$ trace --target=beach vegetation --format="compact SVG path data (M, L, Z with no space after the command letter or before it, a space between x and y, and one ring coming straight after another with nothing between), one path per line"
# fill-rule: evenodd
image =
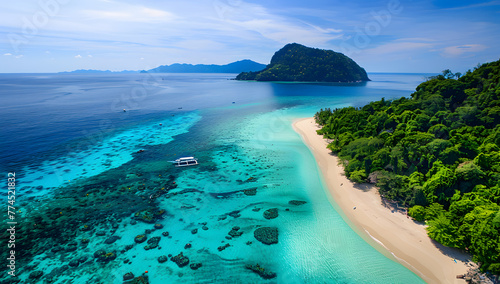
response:
M408 214L416 220L419 221L424 221L425 219L426 211L424 207L419 205L416 205L409 209Z
M480 65L463 75L446 69L442 74L430 78L418 86L411 97L372 102L360 108L350 107L335 109L322 109L315 116L316 120L322 127L317 132L330 140L329 149L338 155L343 164L347 177L356 182L375 182L382 196L409 208L408 214L418 221L426 221L429 236L443 245L467 250L473 255L473 259L481 264L482 269L499 273L500 267L500 61ZM376 179L366 178L376 174Z

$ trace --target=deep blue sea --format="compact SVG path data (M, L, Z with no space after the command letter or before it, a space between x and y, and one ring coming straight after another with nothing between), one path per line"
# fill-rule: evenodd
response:
M19 224L19 277L24 280L29 278L56 283L122 283L125 273L148 276L150 283L424 283L421 279L390 256L356 234L333 206L313 157L291 125L295 119L313 116L320 108L359 107L371 101L409 96L428 74L399 74L371 73L370 82L355 84L286 83L276 82L246 82L231 80L236 74L0 74L0 122L0 168L6 181L8 172L16 172L16 220ZM277 228L279 242L268 245L257 240L254 234L258 228ZM195 156L201 164L192 167L178 168L167 162L183 156ZM257 264L277 275L268 281L246 267ZM189 258L189 265L181 267L171 257L182 253ZM267 209L278 213L278 218L266 219ZM148 241L138 244L134 238L143 234ZM301 205L290 204L291 200L306 201Z

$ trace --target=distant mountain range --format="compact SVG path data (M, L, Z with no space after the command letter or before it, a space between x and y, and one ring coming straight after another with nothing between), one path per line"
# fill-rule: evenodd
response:
M245 60L238 61L224 65L209 65L199 64L195 65L189 64L181 64L177 63L170 65L163 65L149 70L135 71L130 70L118 71L85 69L81 69L67 72L59 72L60 74L77 73L125 73L195 73L230 73L253 72L262 70L267 66L247 59Z
M163 65L156 68L145 71L141 71L141 73L232 73L251 72L263 70L267 66L247 59L245 60L238 61L224 65L209 65L199 64L195 65L189 64L181 64L177 63L170 65Z
M108 70L102 71L104 70L83 69L77 69L79 70L61 72L57 72L60 74L75 73L114 73L139 73L139 71L128 70L120 71L112 71Z

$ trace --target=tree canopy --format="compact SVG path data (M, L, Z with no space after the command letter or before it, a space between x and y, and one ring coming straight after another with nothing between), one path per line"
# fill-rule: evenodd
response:
M463 75L446 70L418 86L410 98L403 98L387 101L383 99L360 108L322 109L315 116L317 123L323 127L317 132L333 141L327 146L344 162L346 176L356 182L375 181L381 194L410 208L408 213L418 221L427 221L429 236L444 245L469 250L477 262L481 262L484 270L500 273L500 78L500 60L479 66Z

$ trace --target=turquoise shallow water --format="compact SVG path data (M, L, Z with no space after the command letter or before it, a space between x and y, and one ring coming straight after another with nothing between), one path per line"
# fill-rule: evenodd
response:
M30 193L34 195L41 195L49 193L51 188L58 187L105 172L110 169L116 168L132 160L133 154L147 146L166 144L173 140L174 136L187 132L189 128L199 120L200 116L195 112L150 122L111 134L101 133L94 134L66 146L67 152L64 156L45 160L38 165L26 166L21 170L26 177L23 180L23 186L36 187L43 185L43 189L39 188Z
M21 271L20 278L27 279L33 270L43 271L42 279L50 279L57 283L122 283L124 274L131 271L137 277L146 271L152 283L424 283L414 273L375 249L353 231L331 204L312 154L291 127L293 119L312 116L320 107L360 106L371 100L409 95L423 75L377 74L372 76L373 82L361 85L284 84L228 81L224 75L181 75L155 81L151 94L119 120L109 117L115 127L101 131L93 127L104 114L98 111L89 119L67 114L64 121L77 123L84 132L68 137L51 150L31 153L38 157L19 164L10 162L8 170L20 172L19 187L19 217L28 226L46 226L42 230L30 232L30 238L37 241L27 243L20 261L30 269ZM154 229L152 224L135 220L135 214L146 208L162 209L166 212L154 222L162 225L163 229ZM260 242L253 235L258 227L276 227L279 233L278 244L267 245ZM181 253L189 257L191 263L202 263L201 268L180 267L171 260L160 264L157 257ZM114 93L113 87L121 80L133 86L142 80L127 77L98 82L99 93ZM195 155L199 160L200 166L177 169L167 162L183 155ZM276 273L276 277L267 281L244 266L257 264ZM144 233L148 239L160 237L159 248L145 250L146 243L136 244L133 237ZM93 256L98 249L114 253L117 259L101 262ZM88 80L71 79L72 89L90 90ZM267 220L263 213L270 208L277 208L278 218ZM238 226L242 236L227 238L233 226ZM290 199L308 202L300 206L289 204ZM75 267L67 264L86 257ZM55 79L58 90L64 84ZM114 243L105 242L114 237Z

